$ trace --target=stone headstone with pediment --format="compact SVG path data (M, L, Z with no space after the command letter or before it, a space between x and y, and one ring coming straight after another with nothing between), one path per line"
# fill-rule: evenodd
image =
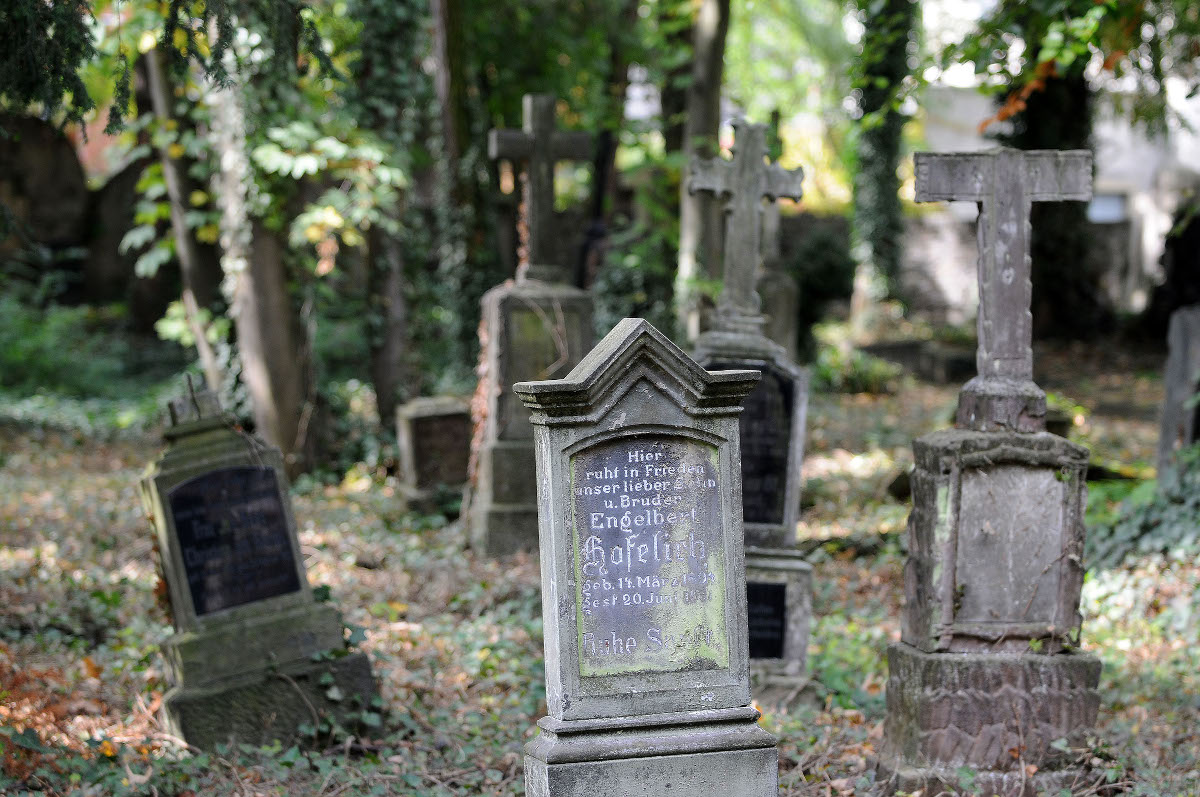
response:
M533 435L526 410L510 391L517 381L556 378L568 373L592 345L592 299L588 293L571 285L571 268L557 261L553 225L555 162L567 160L588 160L591 156L591 137L585 133L556 130L554 97L546 95L525 95L523 130L491 130L488 144L489 156L524 163L519 264L515 281L508 281L488 291L482 299L481 346L478 388L471 404L474 427L469 485L464 499L464 512L473 546L491 557L537 548L537 501L532 475L534 468Z
M756 724L760 713L750 705L744 561L741 524L738 413L759 375L751 370L707 372L643 319L625 319L562 380L517 383L514 389L531 412L536 439L548 715L538 722L541 733L525 746L526 793L534 797L574 797L678 794L693 797L766 797L777 793L778 753L774 737Z
M1029 213L1033 201L1084 200L1091 196L1091 153L1086 151L1001 151L916 155L916 201L967 200L979 203L979 263L978 374L961 389L956 427L914 440L913 509L909 519L902 641L889 647L885 742L879 758L879 779L902 791L955 789L960 767L975 771L975 788L986 794L1009 795L1056 792L1087 776L1054 743L1061 738L1080 745L1097 718L1100 661L1075 651L1081 628L1079 608L1083 566L1086 448L1045 431L1045 395L1032 379Z
M1200 305L1192 305L1175 311L1171 316L1168 334L1168 358L1164 376L1165 390L1158 455L1158 470L1162 474L1171 466L1176 450L1200 442L1200 404L1195 403L1200 390Z
M762 379L746 399L740 421L742 502L751 604L751 657L787 677L799 676L804 669L811 609L811 568L795 549L795 532L799 510L808 390L807 372L793 362L783 347L766 337L756 284L761 268L763 201L802 197L802 171L787 171L767 160L766 127L736 120L733 160L695 160L690 166L689 191L708 191L724 199L726 220L723 284L712 329L700 334L694 356L703 367L713 370L752 369L762 371Z
M158 557L176 632L161 645L171 688L163 700L170 729L193 746L208 749L231 740L253 744L296 739L305 724L315 727L325 718L364 709L376 694L367 654L348 651L339 612L330 604L317 602L309 585L296 534L280 452L237 428L210 392L189 390L187 395L170 403L166 451L150 466L141 484L143 501L155 527Z

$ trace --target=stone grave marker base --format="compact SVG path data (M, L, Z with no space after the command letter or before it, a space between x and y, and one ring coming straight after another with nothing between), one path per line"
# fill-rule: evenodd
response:
M197 687L212 685L263 667L263 662L272 662L276 666L287 666L296 662L309 662L314 654L344 647L341 615L336 608L327 604L308 604L267 615L253 615L199 630L175 633L162 644L162 651L173 683Z
M745 551L750 635L750 671L752 694L759 705L772 711L787 712L801 702L811 702L816 691L806 672L807 654L812 613L812 567L798 550L747 547Z
M178 686L169 691L163 701L169 731L201 749L209 750L229 741L259 745L278 740L285 746L298 740L301 725L315 726L325 717L344 718L367 707L377 691L367 655L360 652L332 660L300 662L273 670L265 670L217 685L200 687Z
M538 523L533 432L528 419L529 412L512 392L511 386L519 381L559 378L569 373L592 345L592 301L589 294L572 286L528 279L506 282L489 290L481 300L485 369L480 390L486 390L486 426L477 459L475 482L464 503L472 546L489 557L502 557L522 550L533 551L538 549Z
M700 797L756 797L777 791L778 752L775 738L756 723L760 713L749 706L642 716L565 721L546 717L539 721L540 735L525 746L526 793L531 797L643 797L651 784L670 784L669 793Z
M924 790L928 794L960 787L959 769L965 767L975 771L973 794L1012 796L1051 793L1085 783L1088 773L1076 768L1069 755L1050 746L1056 739L1065 738L1072 747L1081 746L1096 720L1100 701L1098 690L1102 662L1088 654L1011 654L927 653L902 642L889 646L885 741L877 767L877 783L888 782L888 793ZM1037 768L1030 775L1028 764Z
M1028 651L1030 640L1040 640L1043 653L1055 653L1078 636L1081 622L1078 609L1082 579L1083 517L1088 451L1080 445L1048 433L1024 434L951 429L929 434L913 441L915 467L911 477L913 508L908 521L909 554L905 570L905 604L901 639L925 651L1020 653Z
M531 440L506 441L498 440L484 444L479 456L477 484L468 500L472 547L490 557L500 557L524 550L536 550L538 538L538 516L536 503L535 456Z

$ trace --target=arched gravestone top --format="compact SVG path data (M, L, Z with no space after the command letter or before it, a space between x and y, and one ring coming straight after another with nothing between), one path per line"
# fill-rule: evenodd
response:
M518 383L513 388L531 410L536 438L548 706L554 720L581 720L707 710L742 710L749 704L738 421L742 401L759 379L757 371L705 371L646 321L626 318L563 380Z

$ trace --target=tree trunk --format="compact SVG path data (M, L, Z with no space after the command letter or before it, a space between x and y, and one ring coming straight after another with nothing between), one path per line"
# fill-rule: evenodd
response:
M188 176L185 165L171 155L169 146L164 145L159 151L169 203L172 229L182 282L181 299L187 324L192 334L208 388L219 395L224 379L224 375L208 336L208 325L202 317L202 309L210 309L216 298L215 287L204 276L201 257L196 242L186 221L188 201L194 186ZM149 91L154 114L165 127L167 122L173 120L172 99L173 92L158 49L154 47L145 54Z
M894 107L898 91L909 72L908 51L916 21L917 7L914 0L886 0L882 9L867 10L867 3L858 3L866 24L860 70L854 85L861 92L860 109L867 123L859 127L854 180L853 215L856 267L851 308L852 327L861 337L871 320L872 310L880 299L896 294L902 256L903 216L899 193L900 181L897 173L900 157L901 137L905 119Z
M730 19L730 0L702 0L693 27L693 54L691 80L687 95L687 114L684 127L683 151L686 164L694 157L710 157L717 154L724 50ZM704 194L688 194L686 172L680 188L680 240L675 294L678 325L686 340L694 341L701 331L701 297L695 282L704 276L713 277L719 273L723 222L721 203Z
M213 89L210 96L212 110L211 137L219 169L214 178L213 190L221 210L221 239L224 273L235 275L231 309L237 335L243 380L248 388L258 434L281 451L291 477L310 469L316 461L317 426L316 399L312 386L312 351L289 294L284 241L249 218L249 193L254 187L247 150L244 112L236 85Z
M375 389L378 412L383 426L394 433L396 426L396 410L399 403L409 397L403 394L409 383L406 366L408 348L407 341L408 314L405 293L404 260L400 241L376 225L368 234L368 294L370 306L370 372Z
M621 35L611 37L608 70L604 129L598 134L593 165L591 196L591 219L576 268L576 285L585 290L591 285L602 264L604 243L611 220L612 204L608 198L615 196L617 185L615 162L618 141L624 120L625 99L628 87L629 58L627 48L622 46L626 39ZM621 32L636 30L638 5L637 0L626 0L615 19Z
M443 132L445 165L457 194L460 188L459 161L468 144L467 101L463 62L460 0L431 0L435 68L434 83L440 106Z

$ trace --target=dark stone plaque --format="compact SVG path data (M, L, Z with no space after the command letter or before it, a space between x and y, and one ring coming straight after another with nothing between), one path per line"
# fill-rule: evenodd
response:
M749 645L749 655L751 659L774 659L783 657L787 617L786 584L747 582L747 593Z
M745 523L778 524L784 523L789 451L795 395L793 380L769 363L723 361L706 365L711 370L754 368L762 371L762 378L747 398L739 420L742 466L743 519Z
M430 489L441 485L460 486L467 480L468 461L470 452L472 429L469 413L434 415L415 419L411 422L417 473L417 488Z
M276 473L271 467L241 466L219 469L193 478L176 486L169 492L169 501L194 610L198 616L298 591L301 585Z
M712 445L678 437L657 436L620 439L595 445L571 456L571 490L581 677L713 669L729 666L729 647L724 610L725 561L717 449Z

